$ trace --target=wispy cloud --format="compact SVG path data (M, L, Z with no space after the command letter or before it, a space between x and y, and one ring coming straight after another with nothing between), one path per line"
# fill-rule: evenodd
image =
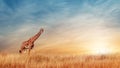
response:
M11 47L16 45L19 46L23 40L25 40L36 33L39 29L40 27L44 27L45 29L45 33L41 39L38 39L47 45L50 44L67 43L73 41L79 41L84 39L87 40L98 36L101 35L105 34L105 36L109 36L108 34L113 32L117 30L120 30L119 26L120 26L119 20L120 14L120 10L119 6L120 0L115 1L111 0L96 0L98 1L90 0L75 0L77 1L69 0L59 0L61 1L53 0L50 1L46 0L22 0L9 1L7 0L1 0L0 3L0 46L3 47L7 47L7 46ZM3 40L7 42L6 43L2 43ZM12 40L9 39L13 38L12 39ZM102 34L97 34L100 33ZM63 40L65 41L60 41Z

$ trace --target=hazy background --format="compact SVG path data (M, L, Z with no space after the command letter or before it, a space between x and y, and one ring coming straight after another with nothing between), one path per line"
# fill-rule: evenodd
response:
M78 52L84 52L92 50L92 48L102 46L97 44L102 43L107 43L108 50L109 49L113 51L119 51L120 47L120 0L0 0L0 51L13 52L17 52L22 42L28 39L39 31L39 30L42 26L45 30L45 31L39 39L35 42L37 48L38 47L43 47L58 51L60 50L69 52L70 51L74 52L74 51L78 50Z

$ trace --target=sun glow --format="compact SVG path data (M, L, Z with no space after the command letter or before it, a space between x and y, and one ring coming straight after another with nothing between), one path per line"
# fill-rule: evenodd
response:
M95 41L91 46L89 49L90 49L90 53L95 54L109 54L113 52L113 51L110 46L106 41Z

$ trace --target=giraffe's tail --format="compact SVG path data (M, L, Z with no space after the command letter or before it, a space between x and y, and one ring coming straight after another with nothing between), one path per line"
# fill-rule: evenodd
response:
M21 49L20 51L19 49L19 53L22 53Z

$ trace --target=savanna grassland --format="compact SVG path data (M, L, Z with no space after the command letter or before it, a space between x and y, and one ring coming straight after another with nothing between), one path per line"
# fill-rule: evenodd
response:
M55 55L41 54L37 54L33 53L29 55L25 54L7 54L1 53L0 56L0 68L120 68L120 55L115 55L117 54L111 55Z

